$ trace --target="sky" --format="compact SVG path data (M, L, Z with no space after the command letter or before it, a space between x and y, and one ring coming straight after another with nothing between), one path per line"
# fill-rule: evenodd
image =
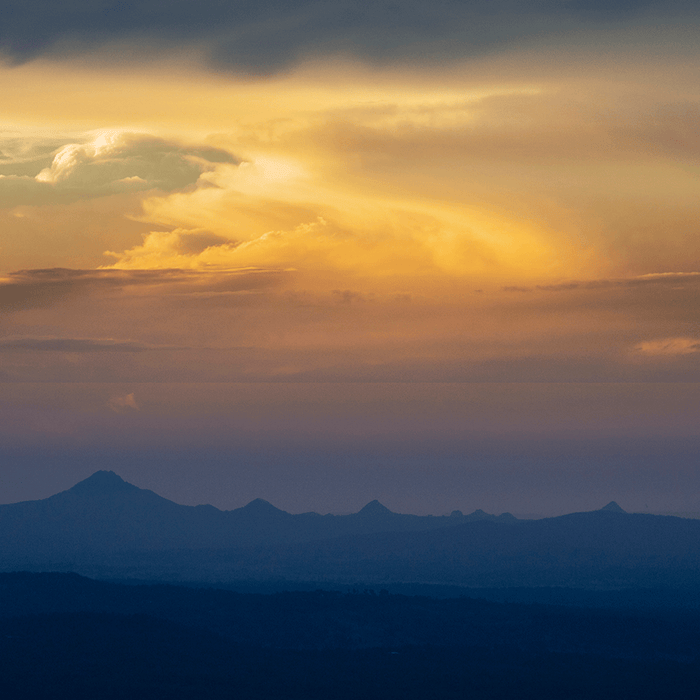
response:
M0 38L0 503L47 497L104 468L180 503L236 508L259 496L288 511L353 512L375 497L396 512L444 514L454 509L549 515L601 507L612 499L631 512L700 512L700 11L696 3L592 0L456 2L297 0L162 2L7 0Z

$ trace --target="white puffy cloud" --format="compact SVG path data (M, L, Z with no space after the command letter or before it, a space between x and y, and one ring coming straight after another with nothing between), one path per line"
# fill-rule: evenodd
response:
M145 189L157 188L165 190L178 189L195 183L202 173L213 169L216 163L231 163L236 162L231 154L217 149L206 149L187 147L152 136L115 131L99 133L92 142L83 144L67 144L57 152L50 166L42 170L35 179L40 182L47 182L58 186L113 191L120 191L126 187Z
M231 153L220 149L185 145L150 135L119 131L104 131L97 134L91 141L67 143L56 150L49 165L32 174L26 172L33 163L22 163L21 172L17 171L18 163L12 163L11 171L5 174L0 173L0 205L39 204L155 189L169 192L195 185L202 174L213 170L220 164L234 165L239 162ZM34 161L35 167L42 161L38 159Z

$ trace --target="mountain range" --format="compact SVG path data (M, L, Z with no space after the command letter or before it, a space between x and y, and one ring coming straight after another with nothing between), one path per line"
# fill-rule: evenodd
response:
M511 514L493 516L478 510L467 516L456 510L449 516L421 516L393 513L375 499L357 513L346 515L322 515L312 512L293 515L275 507L263 499L255 499L244 507L228 511L222 511L210 505L184 506L126 482L112 471L99 471L69 489L42 500L22 502L0 506L0 527L5 535L5 550L48 553L66 549L76 552L105 551L147 551L169 549L215 549L270 544L302 542L384 531L401 532L428 530L479 520L507 521L516 520Z
M466 516L456 510L449 516L419 516L394 513L375 500L352 515L289 514L258 498L239 510L222 511L209 505L183 506L126 482L113 472L99 471L72 488L42 500L0 506L0 570L71 571L102 578L129 578L181 581L250 580L408 582L470 586L566 586L584 588L697 585L700 580L700 521L674 517L626 513L614 501L597 511L525 521L506 513L495 517L480 510Z

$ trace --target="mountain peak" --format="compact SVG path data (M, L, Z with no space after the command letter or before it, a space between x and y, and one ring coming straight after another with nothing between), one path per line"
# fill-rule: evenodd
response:
M69 491L81 495L101 495L117 493L123 493L138 490L137 487L125 481L114 472L105 470L101 470L94 473L89 477L72 487Z
M367 504L360 510L358 514L369 515L380 515L393 514L392 512L377 500L375 499Z
M619 513L626 513L626 511L619 506L615 501L612 501L599 510L603 511Z
M250 502L241 509L252 513L281 513L282 511L264 499L256 498Z

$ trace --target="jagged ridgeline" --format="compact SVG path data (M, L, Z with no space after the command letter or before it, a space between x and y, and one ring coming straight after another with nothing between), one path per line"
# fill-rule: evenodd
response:
M351 515L290 514L259 498L236 510L222 511L212 506L183 506L128 483L112 472L100 471L70 489L46 499L0 506L1 570L72 571L98 577L143 578L180 581L265 580L276 579L326 581L406 582L472 586L546 586L605 587L675 585L695 585L700 579L700 521L671 517L627 513L613 501L600 510L529 521L519 520L508 514L490 515L478 510L468 516L456 511L448 516L420 516L394 513L375 500Z

